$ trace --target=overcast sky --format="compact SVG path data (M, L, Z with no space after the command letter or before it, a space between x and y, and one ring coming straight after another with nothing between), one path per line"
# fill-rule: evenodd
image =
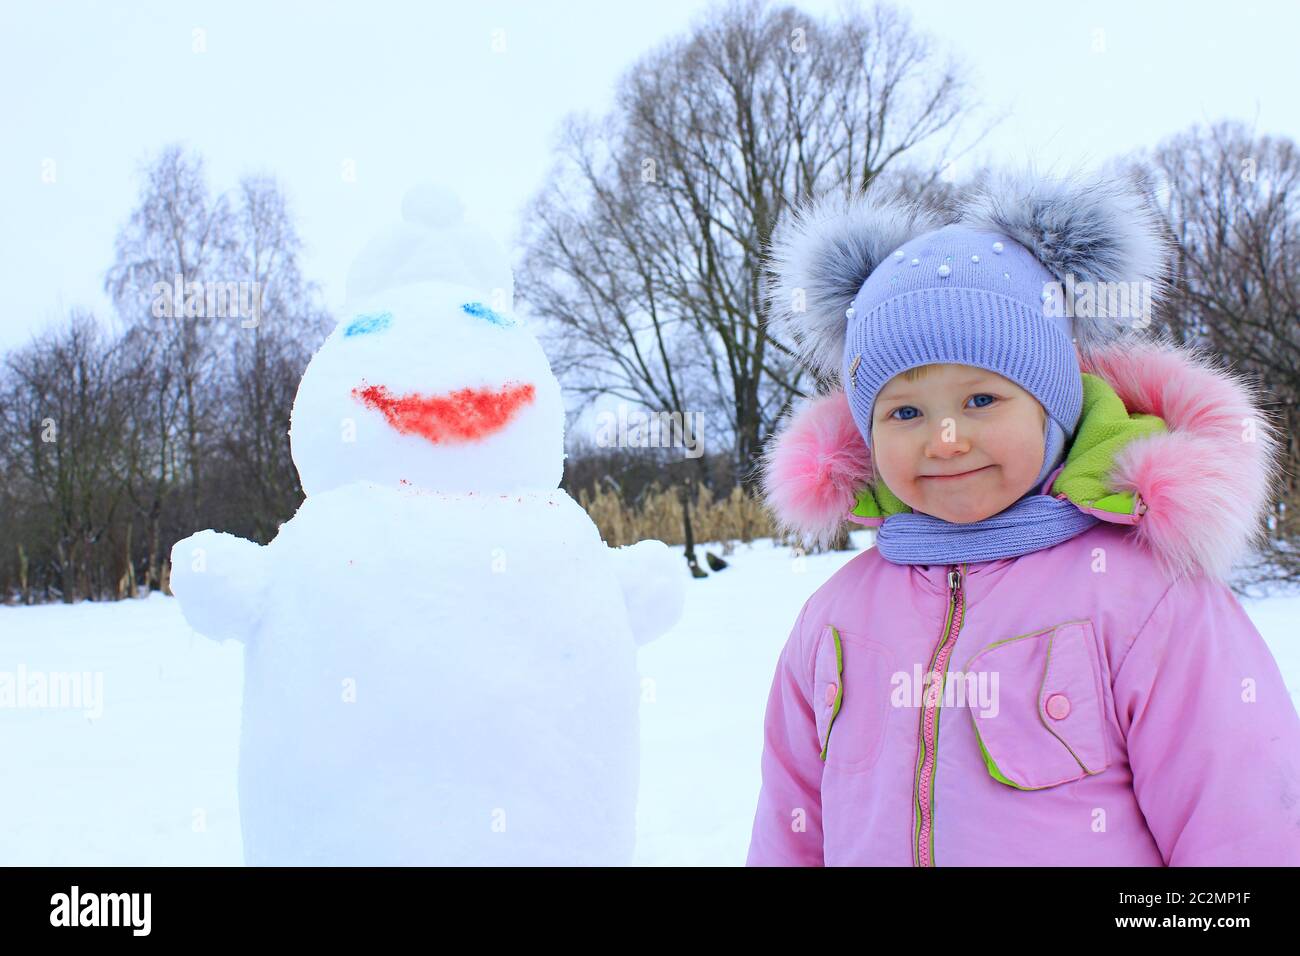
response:
M515 239L519 210L545 177L559 120L570 111L605 111L620 73L660 40L681 32L713 5L689 0L477 3L275 2L164 3L4 2L0 10L0 278L6 304L0 315L0 349L16 345L75 305L110 312L101 288L116 233L137 201L139 168L166 144L179 140L204 156L213 190L229 189L243 172L271 172L285 186L307 247L303 272L323 284L328 307L339 308L348 264L368 236L397 219L401 194L414 182L433 179L455 185L471 217L509 245ZM1300 72L1294 45L1300 33L1300 3L1095 2L1071 4L977 0L909 0L913 23L972 68L975 88L990 110L1011 114L983 144L975 160L1092 166L1198 122L1234 117L1255 124L1258 131L1300 139ZM816 15L833 12L838 5L808 0L795 5ZM343 180L343 161L355 161L355 183ZM195 52L195 29L203 30L206 52ZM55 182L41 181L52 160Z

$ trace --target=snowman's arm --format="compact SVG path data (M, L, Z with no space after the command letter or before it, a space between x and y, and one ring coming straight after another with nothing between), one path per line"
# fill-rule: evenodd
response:
M170 587L178 599L185 619L194 630L214 640L247 640L261 615L264 598L268 589L266 549L252 542L229 534L206 530L177 542L172 549Z
M615 572L621 587L635 641L639 646L648 643L672 628L680 618L684 603L686 578L681 558L662 542L651 539L611 550Z

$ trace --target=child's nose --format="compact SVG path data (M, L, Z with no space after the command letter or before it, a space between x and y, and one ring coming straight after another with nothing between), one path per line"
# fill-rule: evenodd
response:
M939 459L944 459L964 454L969 450L969 443L959 430L953 420L949 419L938 422L930 431L927 437L926 450L927 457Z

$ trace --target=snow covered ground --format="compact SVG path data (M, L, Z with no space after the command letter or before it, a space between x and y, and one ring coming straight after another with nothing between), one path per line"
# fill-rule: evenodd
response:
M156 595L142 601L0 609L0 672L102 672L102 701L80 701L103 710L94 720L82 708L12 707L0 708L0 863L38 865L239 865L242 860L236 789L242 658L239 644L217 645L189 631L174 599ZM799 558L764 541L738 547L725 571L689 584L685 611L679 626L639 652L643 680L641 781L636 862L643 865L737 865L744 862L758 789L763 710L776 659L805 598L857 552ZM1300 597L1276 596L1243 602L1279 662L1294 700L1300 703ZM870 545L870 531L853 533L858 548Z

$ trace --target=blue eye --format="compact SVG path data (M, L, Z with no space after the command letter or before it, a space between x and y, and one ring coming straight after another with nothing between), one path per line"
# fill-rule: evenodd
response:
M911 410L920 414L914 406L902 406L891 411L887 417L900 421L910 421L915 419L916 415L896 417L896 413ZM980 408L986 408L993 402L998 401L997 397L987 393L978 393L972 396L972 400L982 398L988 398L992 401L987 404L980 404L975 407Z
M488 307L480 302L464 303L461 307L464 312L472 316L485 319L501 327L512 327L516 324L514 320Z
M350 337L378 332L388 328L392 320L391 312L378 313L358 315L347 327L344 332L344 337Z

